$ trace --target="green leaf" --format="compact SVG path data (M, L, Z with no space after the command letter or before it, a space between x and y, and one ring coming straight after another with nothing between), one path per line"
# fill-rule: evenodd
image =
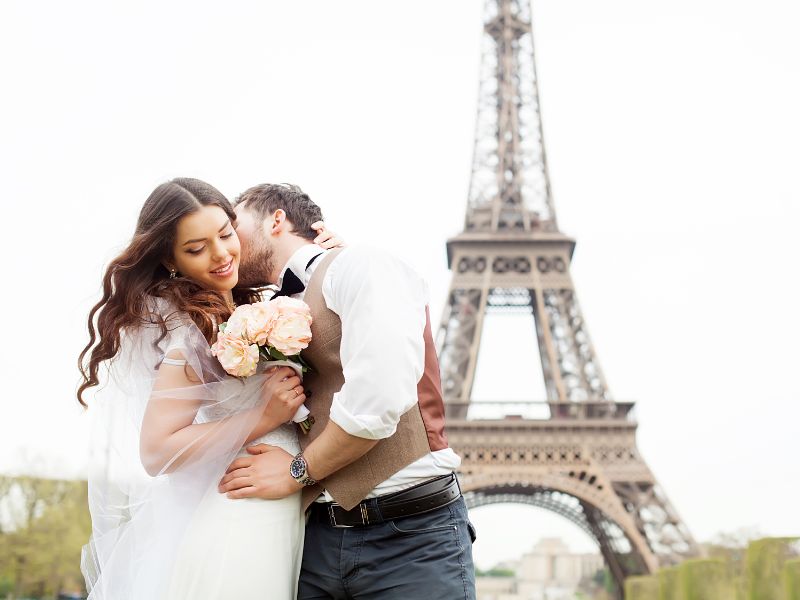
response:
M268 346L268 350L271 356L280 360L289 360L288 357L275 348L271 346Z
M304 373L312 371L311 367L310 366L306 360L301 356L303 355L298 355L294 358L296 358L298 363L303 366L302 372Z

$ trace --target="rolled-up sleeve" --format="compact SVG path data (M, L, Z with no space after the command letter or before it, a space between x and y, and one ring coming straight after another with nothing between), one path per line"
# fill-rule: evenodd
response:
M379 249L363 247L351 247L342 252L331 264L323 282L323 293L328 307L340 316L342 324L340 354L345 382L341 390L334 395L329 418L351 435L369 439L382 439L393 435L401 416L417 403L417 385L423 373L425 349L423 335L426 320L427 288L421 277L402 261Z

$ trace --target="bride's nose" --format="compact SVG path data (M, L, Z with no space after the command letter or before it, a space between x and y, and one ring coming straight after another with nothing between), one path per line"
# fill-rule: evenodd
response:
M213 243L211 250L211 256L212 260L218 261L223 260L228 258L229 254L228 250L225 245L217 241Z

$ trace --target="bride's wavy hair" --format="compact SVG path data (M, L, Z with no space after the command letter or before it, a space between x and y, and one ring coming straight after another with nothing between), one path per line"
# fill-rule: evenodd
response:
M211 344L217 324L224 321L230 316L230 308L220 292L204 288L188 278L180 277L170 279L170 273L162 263L171 259L178 221L205 206L219 206L235 225L236 216L230 203L224 195L208 183L193 178L177 178L160 185L151 193L141 210L134 235L128 247L110 263L103 277L103 297L90 311L88 319L89 342L79 356L78 364L83 380L77 391L78 401L85 407L83 395L86 390L99 384L99 368L103 362L113 359L119 353L122 331L146 324L156 324L161 327L163 338L168 332L167 317L153 313L148 303L153 297L164 298L177 312L187 314ZM245 302L249 299L247 290L241 290L236 295L244 295Z

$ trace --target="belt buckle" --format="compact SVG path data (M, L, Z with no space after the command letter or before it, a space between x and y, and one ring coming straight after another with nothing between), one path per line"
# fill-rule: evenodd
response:
M352 528L355 526L350 525L338 524L335 517L334 506L340 506L335 502L328 505L328 512L331 524L335 528Z
M354 525L349 525L339 524L336 522L334 506L340 506L334 502L328 505L328 512L331 523L334 528L354 528ZM367 525L370 523L367 508L363 503L359 504L361 520L362 521L361 525Z

